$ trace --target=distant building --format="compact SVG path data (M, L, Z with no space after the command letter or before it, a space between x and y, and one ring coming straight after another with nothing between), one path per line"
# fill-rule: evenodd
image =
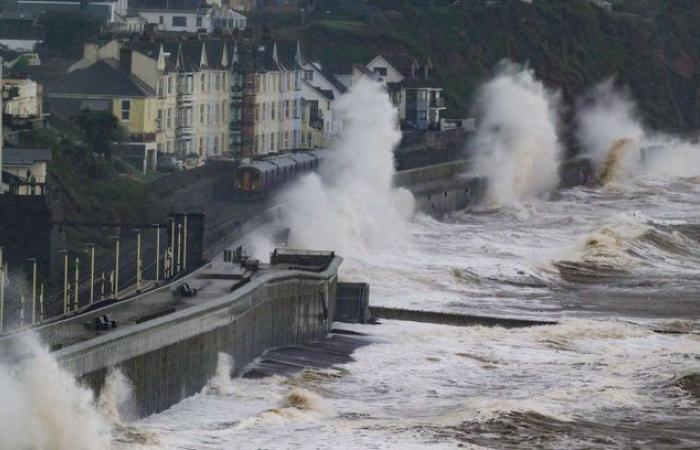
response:
M393 55L389 57L382 55L378 55L366 65L358 64L352 64L349 73L335 75L345 86L350 87L356 84L362 79L369 78L382 83L387 89L394 105L398 110L402 128L417 130L440 129L441 113L446 108L442 94L443 89L438 82L430 77L430 71L433 65L429 59L422 64L415 58L402 55Z
M43 114L43 103L42 99L43 91L42 86L36 82L27 78L21 79L8 79L2 79L2 96L3 100L2 107L3 114L12 118L21 119L25 119L40 118Z
M263 42L256 43L255 56L255 97L254 108L255 122L253 155L282 152L300 148L301 142L302 97L302 66L300 46L295 42Z
M47 164L51 159L51 149L45 148L8 148L3 149L3 156L4 162L2 166L2 171L3 179L8 188L10 193L14 195L27 196L45 195L45 191L47 172Z
M129 6L134 11L144 18L148 23L156 25L158 30L163 31L185 32L192 33L210 33L216 29L229 30L242 30L246 28L247 18L241 14L230 9L223 9L216 6L189 0L131 0Z
M60 11L82 13L93 17L103 23L116 22L118 14L124 16L127 14L127 4L128 0L98 0L94 1L74 0L16 0L16 14L21 15L24 17L37 19L48 11Z
M44 38L44 28L37 24L35 20L22 18L0 18L0 45L6 46L8 49L16 51L31 51L39 44L43 42Z

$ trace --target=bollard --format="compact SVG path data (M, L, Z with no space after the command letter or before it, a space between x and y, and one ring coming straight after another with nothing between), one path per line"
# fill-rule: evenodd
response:
M76 257L74 261L75 267L74 297L74 305L73 309L74 311L78 309L79 303L79 267L80 261L79 257Z
M90 255L90 281L89 300L91 306L94 301L94 276L95 254L95 244L91 243L87 244Z

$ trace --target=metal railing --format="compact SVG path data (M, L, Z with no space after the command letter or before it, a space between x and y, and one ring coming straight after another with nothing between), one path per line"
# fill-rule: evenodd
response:
M39 278L39 264L37 258L26 258L30 281L25 283L21 274L10 276L10 267L0 246L0 335L25 330L61 318L81 313L100 302L120 300L158 286L164 281L176 279L188 271L188 232L187 215L182 215L180 222L170 217L167 224L152 224L149 228L156 244L148 250L154 252L150 257L144 254L143 238L148 231L140 229L131 229L136 238L136 257L125 261L136 270L127 279L123 279L122 272L125 268L123 259L122 235L113 235L112 262L96 268L95 243L86 243L82 252L70 252L66 249L60 252L63 267L62 284L53 295L47 295L47 283ZM59 314L53 314L48 310L50 305L61 305ZM145 285L144 273L151 273L151 284ZM9 290L14 298L8 298ZM145 260L151 261L144 265Z

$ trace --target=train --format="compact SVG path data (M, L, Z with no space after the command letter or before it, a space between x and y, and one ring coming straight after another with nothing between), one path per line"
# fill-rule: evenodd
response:
M268 192L285 183L294 179L303 174L317 169L327 150L308 150L276 155L254 160L241 164L234 172L234 191L245 193L263 193Z

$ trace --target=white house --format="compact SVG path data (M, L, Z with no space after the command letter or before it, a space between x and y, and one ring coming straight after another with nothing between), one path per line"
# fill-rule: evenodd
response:
M228 8L220 8L219 6L185 0L131 0L130 7L149 23L157 25L157 29L161 31L167 31L197 33L210 33L216 29L231 30L242 30L246 28L247 20L245 16Z

